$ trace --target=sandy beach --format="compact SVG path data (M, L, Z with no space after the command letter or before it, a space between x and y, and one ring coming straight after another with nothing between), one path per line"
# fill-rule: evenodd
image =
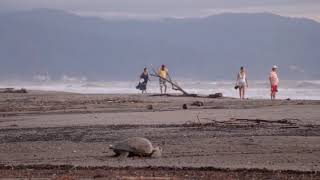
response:
M232 179L243 178L247 179L267 177L274 179L283 179L287 178L298 179L320 179L320 101L304 100L242 100L231 98L220 98L216 99L197 97L155 96L150 94L142 95L132 95L80 94L56 92L33 91L25 94L0 94L0 173L2 177L13 178L27 177L42 178L57 178L70 177L75 179L88 178L128 179L138 177L156 177L160 179L210 179L215 178ZM108 146L125 138L139 136L150 138L153 143L163 148L163 154L161 158L134 158L121 159L112 157L113 153ZM203 102L203 106L191 105L197 101ZM187 109L182 108L183 103L187 105Z

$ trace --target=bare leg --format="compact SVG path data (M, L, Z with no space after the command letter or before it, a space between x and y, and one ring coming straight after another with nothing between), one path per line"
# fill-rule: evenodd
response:
M241 89L241 99L243 99L243 86Z
M120 150L113 150L115 154L114 153L114 157L122 157L123 158L128 156L129 154L129 152Z
M275 92L271 92L271 100L274 100L275 98Z
M243 87L242 92L242 98L245 99L245 87Z
M129 152L123 151L119 154L120 159L121 158L127 158L129 156Z
M244 99L244 87L239 87L239 89L240 99Z

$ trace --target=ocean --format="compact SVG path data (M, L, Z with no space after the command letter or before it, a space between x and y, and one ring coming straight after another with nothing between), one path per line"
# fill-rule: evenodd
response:
M28 82L19 82L15 81L5 82L0 82L0 88L5 88L9 87L16 88L25 88L29 90L64 91L69 92L89 94L137 94L141 92L135 88L138 82L136 81L98 81L76 80L64 80L66 81ZM315 100L320 100L320 80L306 80L302 81L286 80L282 80L280 83L277 98L281 99L285 99L289 98L292 99ZM179 80L179 85L189 93L194 93L202 95L206 95L221 92L224 96L233 97L238 97L238 91L234 89L235 81L208 81L186 80ZM247 90L246 97L253 99L269 99L270 94L268 80L264 81L249 81L249 87ZM156 79L149 82L147 92L150 93L159 93L159 87L158 80ZM176 91L172 90L170 85L168 85L168 93L179 93Z

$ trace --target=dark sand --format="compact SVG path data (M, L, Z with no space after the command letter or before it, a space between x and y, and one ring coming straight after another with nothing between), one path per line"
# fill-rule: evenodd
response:
M158 177L153 179L169 178L182 179L193 179L197 177L203 179L235 179L239 178L250 179L320 179L319 171L320 167L320 101L286 100L249 100L241 101L237 99L227 98L217 99L182 97L163 97L144 95L84 95L67 93L47 92L32 92L27 94L0 94L0 176L11 178L25 177L50 178L59 177L64 174L70 178L90 178L97 177L118 179L140 177ZM144 136L164 149L163 156L157 159L147 158L134 158L120 159L112 157L113 153L108 149L108 145L131 136ZM204 102L204 106L190 106L195 101ZM182 110L182 104L188 104L188 110ZM147 105L152 105L154 109L148 109Z

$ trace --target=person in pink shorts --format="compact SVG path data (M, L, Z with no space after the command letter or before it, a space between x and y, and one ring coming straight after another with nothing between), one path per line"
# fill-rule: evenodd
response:
M277 72L278 67L277 66L273 66L272 69L272 71L270 73L269 78L271 89L271 100L274 100L276 98L276 94L278 91L279 80Z

